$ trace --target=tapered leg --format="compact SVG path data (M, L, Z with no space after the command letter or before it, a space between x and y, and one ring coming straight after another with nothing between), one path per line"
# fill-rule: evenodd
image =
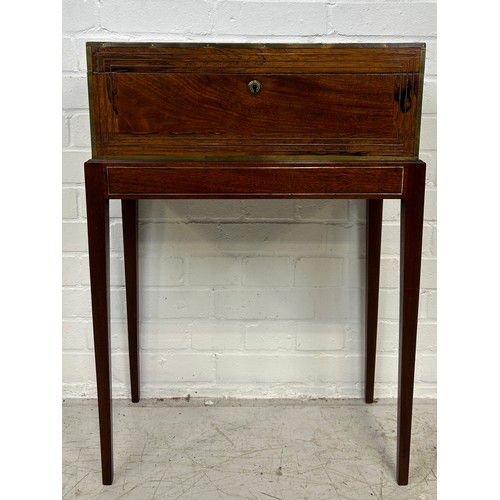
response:
M425 163L414 164L408 171L407 194L401 205L401 230L400 315L399 364L398 423L397 480L399 485L408 485L410 450L414 376L420 284L421 259L425 181Z
M89 253L92 309L98 400L102 473L103 484L112 484L113 476L112 437L112 404L109 329L109 202L104 196L104 170L98 165L87 162L85 166L85 175Z
M365 380L365 401L372 404L374 400L374 387L378 312L379 290L380 262L381 237L383 204L383 200L367 200L367 232L366 237L367 251L366 274L366 357Z
M131 386L131 396L132 402L139 402L139 361L138 356L139 352L138 341L138 324L137 301L137 200L122 200L122 217L124 248L125 276L128 332L129 359Z

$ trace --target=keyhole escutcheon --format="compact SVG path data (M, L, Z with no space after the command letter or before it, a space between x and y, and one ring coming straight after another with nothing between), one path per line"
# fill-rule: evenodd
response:
M259 93L261 89L261 83L257 80L253 80L248 83L248 91L253 95L255 95Z

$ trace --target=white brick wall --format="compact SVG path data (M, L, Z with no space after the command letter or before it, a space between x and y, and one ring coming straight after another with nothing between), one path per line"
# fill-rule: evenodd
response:
M361 397L363 388L364 256L364 202L352 200L179 200L141 202L139 236L141 365L143 396L165 397L189 394L207 397ZM85 41L92 40L140 41L281 42L427 42L427 54L420 157L428 164L419 334L415 395L436 398L436 101L437 81L436 48L436 3L431 1L263 0L158 0L122 2L118 0L63 0L62 116L63 182L63 396L95 397L95 386L82 163L91 156L86 81ZM397 396L399 235L399 202L385 201L380 307L380 332L376 392L381 397ZM111 300L114 397L127 397L128 383L120 205L114 200L111 204Z

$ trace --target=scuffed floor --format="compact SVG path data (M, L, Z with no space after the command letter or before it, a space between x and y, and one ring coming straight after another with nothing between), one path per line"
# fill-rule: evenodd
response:
M135 405L124 400L113 401L114 427L114 482L112 486L101 485L97 408L96 400L66 400L63 404L63 499L249 499L253 500L338 499L397 499L430 500L436 499L436 402L432 400L415 400L414 407L410 485L398 486L395 480L396 436L396 400L383 400L370 406L358 400L281 401L277 400L215 400L209 405L205 399L192 398L188 400L147 400Z

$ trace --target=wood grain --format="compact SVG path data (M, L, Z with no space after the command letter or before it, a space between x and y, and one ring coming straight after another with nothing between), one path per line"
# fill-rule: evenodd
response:
M359 164L348 163L334 165L326 163L284 163L274 162L270 164L255 162L217 162L214 166L202 162L138 163L119 161L114 163L104 160L93 160L102 162L107 172L108 193L110 197L173 198L213 197L220 198L252 198L256 197L277 198L330 198L335 197L358 198L402 198L404 187L405 165Z
M419 89L422 45L356 47L339 45L284 48L279 46L233 47L208 46L198 47L154 46L148 44L134 46L91 44L90 73L94 157L146 157L194 154L257 155L275 154L292 155L347 155L360 158L374 156L416 158L418 147L415 135L421 93ZM247 91L248 82L257 78L263 87L256 96Z

